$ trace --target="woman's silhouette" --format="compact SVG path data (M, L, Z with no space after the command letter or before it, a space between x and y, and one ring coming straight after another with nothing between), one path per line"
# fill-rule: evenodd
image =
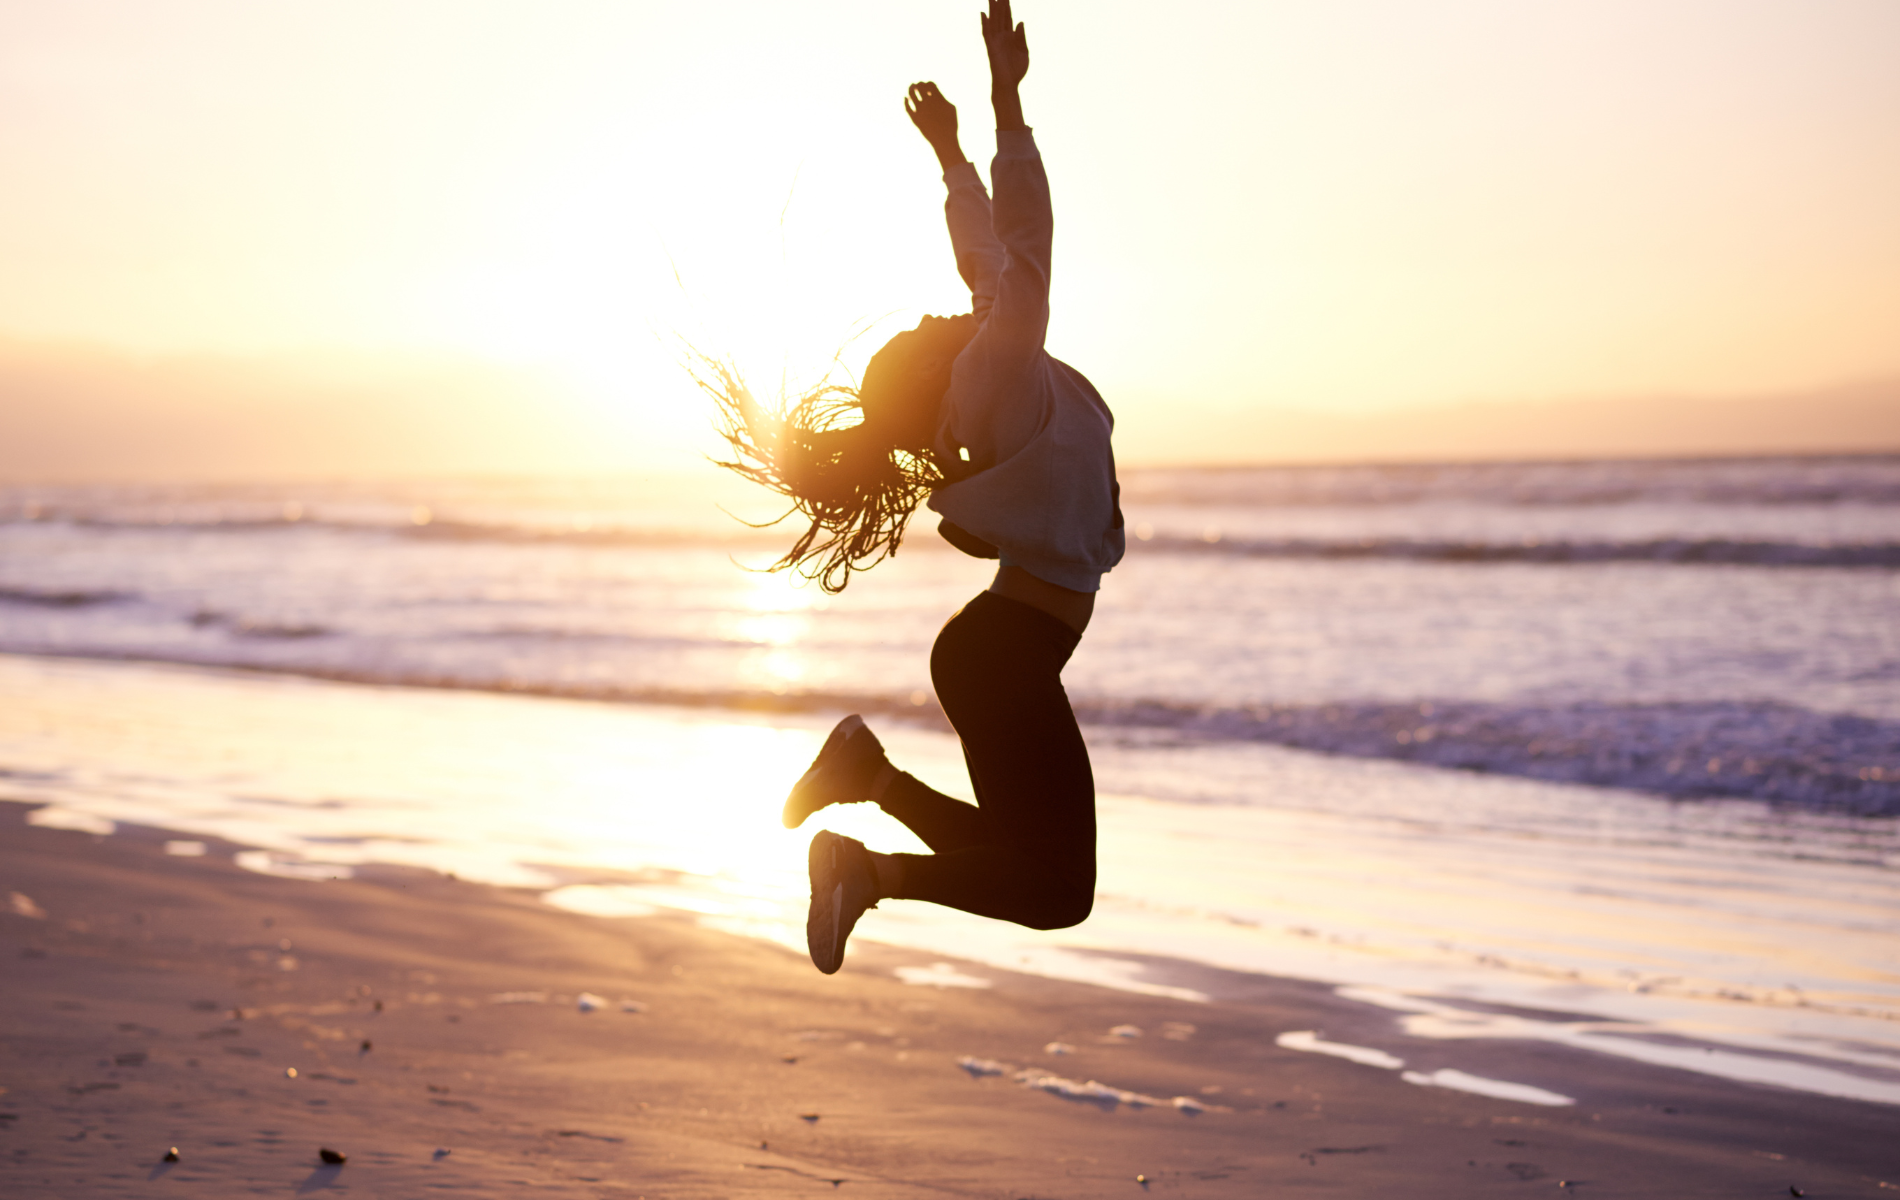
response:
M961 741L977 801L973 806L937 792L890 765L876 737L855 714L838 724L786 802L782 819L791 828L831 803L875 802L922 838L932 855L878 854L852 839L821 830L811 841L808 943L814 963L827 974L841 967L847 938L864 910L883 899L925 900L1039 929L1070 927L1090 914L1095 884L1094 788L1088 755L1059 676L1089 622L1101 576L1119 561L1125 547L1110 442L1112 416L1091 383L1045 352L1052 220L1046 175L1017 91L1030 63L1024 27L1012 23L1009 0L993 0L981 24L991 70L998 150L992 164L994 204L959 145L956 109L927 81L910 86L905 110L943 164L948 225L959 271L972 292L970 315L927 318L877 351L858 389L823 388L779 414L765 414L729 373L714 386L737 457L727 465L786 494L811 524L779 566L799 568L832 591L897 547L910 513L926 491L945 538L968 554L1001 560L993 583L950 619L934 644L930 668L940 702Z

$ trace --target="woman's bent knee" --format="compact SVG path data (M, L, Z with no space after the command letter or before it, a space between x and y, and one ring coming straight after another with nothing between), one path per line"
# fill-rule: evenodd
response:
M1042 931L1049 931L1073 927L1084 922L1091 915L1094 896L1091 886L1085 889L1065 889L1049 898L1030 919L1020 922L1027 927Z

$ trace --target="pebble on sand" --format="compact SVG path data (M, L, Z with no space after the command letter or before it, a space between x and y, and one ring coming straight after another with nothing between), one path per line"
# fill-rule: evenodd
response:
M1113 1027L1109 1032L1112 1037L1131 1039L1143 1037L1143 1032L1140 1027L1130 1024L1124 1024Z
M180 1161L180 1155L177 1147L170 1147L162 1157L162 1162L169 1163L175 1163Z
M320 1160L327 1165L341 1165L347 1162L347 1155L342 1152L326 1147L321 1147L318 1152Z
M438 1160L448 1157L452 1152L446 1148L438 1148L433 1151L432 1158Z
M284 1073L286 1078L291 1079L296 1079L299 1073L295 1067L287 1067Z
M581 992L577 998L577 1006L579 1011L583 1013L590 1013L605 1007L608 1003L604 998L589 992Z

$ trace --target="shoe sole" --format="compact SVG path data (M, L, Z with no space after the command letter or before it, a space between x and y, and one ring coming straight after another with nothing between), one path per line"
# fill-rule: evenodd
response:
M842 966L843 952L842 920L845 886L838 860L844 839L827 831L820 831L813 839L808 852L808 870L811 886L811 898L807 923L808 950L815 966L824 974L835 974Z
M857 732L866 728L864 721L856 713L842 721L833 729L812 764L792 789L782 810L782 823L787 829L799 827L818 808L806 808L803 802L803 795L808 786L815 786L819 777L835 756Z

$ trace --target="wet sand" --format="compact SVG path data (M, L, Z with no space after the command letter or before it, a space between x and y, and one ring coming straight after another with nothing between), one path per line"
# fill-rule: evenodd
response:
M0 1191L8 1197L285 1194L662 1197L801 1195L1043 1197L1328 1195L1434 1197L1532 1194L1677 1197L1900 1196L1895 1109L1717 1080L1547 1045L1462 1045L1460 1062L1475 1073L1563 1080L1575 1107L1541 1107L1407 1084L1397 1073L1276 1046L1280 1033L1309 1029L1360 1046L1396 1045L1388 1017L1312 984L1224 974L1213 1004L1140 996L958 963L927 975L989 979L990 988L907 985L898 968L933 968L933 955L858 945L838 977L822 978L800 954L671 918L599 919L556 910L523 893L397 868L359 868L356 879L318 883L246 873L215 840L201 858L167 855L165 833L123 825L113 837L25 826L26 805L0 804ZM1066 1097L1014 1081L1019 1067L1203 1108ZM957 1066L969 1055L1010 1069L981 1077ZM321 1164L320 1146L348 1155L341 1167Z

